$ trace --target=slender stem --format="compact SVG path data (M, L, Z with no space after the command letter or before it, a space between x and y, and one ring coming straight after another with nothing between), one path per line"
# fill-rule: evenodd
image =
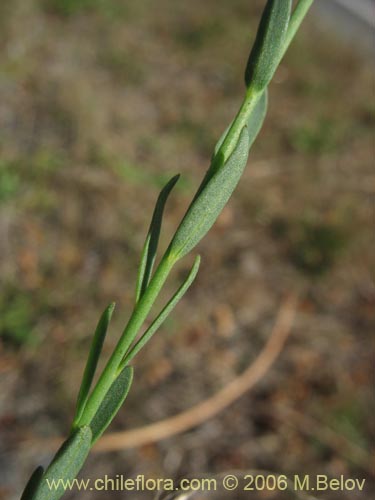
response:
M308 11L313 3L314 0L299 0L291 16L286 36L286 38L282 52L281 59L282 59L290 45Z
M200 256L197 256L193 266L186 279L178 289L159 314L154 320L139 340L128 351L123 359L119 368L120 372L130 362L151 338L169 315L191 285L197 274L200 263Z
M256 92L251 88L249 88L246 93L242 104L219 150L216 154L216 157L223 155L223 160L225 163L234 150L238 142L243 127L247 124L249 117L254 109L262 93Z
M217 154L222 154L225 162L229 157L233 151L238 141L242 128L247 124L249 117L263 92L264 91L256 92L250 86L247 91L243 102L228 132L226 137ZM284 56L314 0L299 0L291 16L284 44L281 51L280 57L280 61Z
M122 360L135 338L138 332L148 315L151 309L175 262L176 261L166 254L161 261L143 296L135 307L126 327L114 350L95 387L87 402L85 409L79 422L79 426L88 425L91 421L99 407L105 395L118 374L118 369Z

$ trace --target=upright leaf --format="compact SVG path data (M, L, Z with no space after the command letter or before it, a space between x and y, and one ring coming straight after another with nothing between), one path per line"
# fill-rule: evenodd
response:
M150 226L143 249L138 274L136 290L136 303L140 299L148 285L151 275L153 266L156 256L164 208L169 195L179 178L179 175L176 175L168 182L159 194L153 214Z
M249 138L246 126L241 133L237 146L227 162L223 165L206 180L204 187L198 190L198 195L194 199L177 230L168 250L172 258L178 259L190 252L209 230L228 201L239 180L246 165L249 151Z
M126 366L151 338L159 328L189 288L197 275L200 263L200 258L198 255L195 260L192 268L184 282L182 284L160 313L147 329L140 339L136 343L126 356L120 366Z
M115 306L112 302L104 311L97 325L92 342L85 369L77 399L76 412L73 425L78 424L79 420L82 415L88 396L95 373L97 365L108 328Z
M254 44L249 57L245 73L245 82L247 87L259 92L264 90L268 86L279 63L283 49L291 13L292 0L268 0L261 19Z
M252 112L247 119L248 143L248 147L249 151L262 127L267 112L268 100L268 92L266 88L264 93L260 96ZM222 159L223 157L220 152L221 147L225 140L227 135L233 125L233 121L223 133L215 146L211 161L211 164L204 177L195 195L192 203L194 203L215 172L221 168L223 163Z
M35 499L35 494L36 496L37 489L42 479L44 470L43 467L39 466L35 470L31 476L26 486L22 495L21 500L31 500Z
M284 45L281 57L285 54L291 42L295 36L303 20L314 1L315 0L298 0L292 13L288 27L287 33L284 41Z
M123 403L130 389L133 378L133 367L126 366L120 373L110 387L103 400L97 412L91 421L90 426L92 433L92 443L96 442L111 422Z
M90 450L91 446L92 435L91 430L87 425L78 429L64 443L59 450L40 481L36 490L30 500L59 500L66 490L57 480L62 479L67 482L73 480L77 475L81 469Z

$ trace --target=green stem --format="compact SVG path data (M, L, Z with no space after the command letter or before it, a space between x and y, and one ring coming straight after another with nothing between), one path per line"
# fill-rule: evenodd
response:
M237 145L242 129L248 122L248 120L256 105L262 93L256 92L251 88L249 88L246 93L242 104L221 146L216 154L216 157L223 157L223 163L225 163L232 153Z
M281 58L282 59L290 45L308 11L313 3L314 0L299 0L291 16L286 37L283 48Z
M216 154L216 157L222 157L223 164L225 163L235 148L238 142L240 134L243 128L248 122L248 120L258 101L264 90L260 91L256 91L250 86L247 90L244 100L219 150ZM282 48L280 56L280 62L284 56L314 0L299 0L291 16L283 48Z
M243 102L230 128L224 141L217 154L218 157L221 152L224 162L228 159L236 146L242 129L247 123L249 118L263 91L257 92L250 86L247 91ZM283 48L281 49L280 60L281 61L290 45L314 0L299 0L291 16Z
M166 254L161 261L144 294L135 307L126 327L114 351L102 373L93 391L88 400L81 418L79 422L79 426L88 425L91 421L98 409L105 395L118 374L118 370L121 362L147 317L151 309L175 262L176 261Z

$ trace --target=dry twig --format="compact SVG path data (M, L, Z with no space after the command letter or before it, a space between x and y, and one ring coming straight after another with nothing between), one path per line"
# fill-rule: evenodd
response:
M296 295L290 295L284 301L280 307L271 335L263 349L252 364L240 375L212 396L189 409L174 416L149 425L130 430L110 433L102 437L92 449L96 452L105 452L137 447L164 439L186 431L205 422L218 414L251 389L258 381L262 379L280 354L290 333L296 310L297 302ZM37 441L44 448L53 449L62 442L60 438ZM33 443L28 442L29 446Z
M177 415L146 426L127 431L111 433L104 436L94 447L94 451L100 452L117 450L139 446L164 439L183 432L212 418L222 411L248 391L265 375L279 355L290 333L295 314L297 301L295 295L291 295L281 305L272 333L264 348L252 364L240 375L210 398Z

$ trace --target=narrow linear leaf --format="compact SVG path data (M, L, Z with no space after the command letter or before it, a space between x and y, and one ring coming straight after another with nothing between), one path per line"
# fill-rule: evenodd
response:
M147 329L140 339L136 343L125 357L121 365L123 367L127 365L153 336L154 334L160 327L187 291L196 277L200 263L200 256L197 256L191 269L186 279L160 313Z
M245 82L247 87L257 91L262 91L268 86L279 63L285 40L291 13L292 0L268 0L261 19L254 44L249 57L245 73Z
M34 500L37 489L42 479L44 470L42 466L38 466L32 474L26 486L22 495L21 500Z
M78 423L82 415L88 396L95 373L97 365L102 349L104 341L112 315L115 307L115 303L111 303L105 310L100 318L95 331L87 361L77 399L76 412L74 419L74 425Z
M300 26L308 11L312 5L314 0L298 0L298 1L292 13L288 27L287 33L284 41L284 45L281 56L282 58L289 47L289 46L296 34Z
M131 386L133 378L133 367L126 366L119 374L110 387L90 424L89 423L92 433L92 445L96 442L111 422L126 398Z
M296 7L291 15L293 0L267 0L266 4L245 71L246 96L234 120L224 133L216 145L211 163L164 256L154 274L153 270L158 248L162 220L166 202L179 177L175 176L162 189L157 200L142 252L135 291L136 305L126 326L95 388L91 391L97 365L114 308L112 303L103 313L95 331L77 400L76 412L71 433L56 454L46 472L39 466L33 473L23 493L21 500L59 500L82 468L91 448L110 424L128 395L133 379L133 368L127 365L152 337L187 291L196 277L200 263L200 256L196 258L187 277L141 337L136 341L137 334L145 321L174 264L193 249L211 228L235 189L246 166L250 149L263 124L267 109L267 88L279 63L313 1L309 0L294 0Z
M247 119L247 128L249 139L249 152L262 126L267 112L268 100L268 92L267 88L264 92L258 99L255 106ZM224 157L221 153L221 148L234 122L233 121L224 132L215 146L211 161L210 167L206 173L204 178L195 196L193 202L198 196L213 175L222 166Z
M32 500L58 500L66 492L62 485L57 482L61 478L68 482L73 480L77 475L82 467L86 459L91 447L92 434L91 429L87 426L78 429L63 444L59 450L39 483Z
M246 165L249 151L249 138L246 125L242 130L236 148L225 164L215 171L206 182L202 189L198 188L198 194L194 199L187 211L174 236L168 249L169 254L175 259L179 259L191 251L209 230L228 201L238 182Z
M176 175L167 183L160 193L156 203L151 222L142 253L137 280L136 291L136 303L140 299L147 287L150 279L156 255L158 244L164 208L169 195L179 178L179 175Z

